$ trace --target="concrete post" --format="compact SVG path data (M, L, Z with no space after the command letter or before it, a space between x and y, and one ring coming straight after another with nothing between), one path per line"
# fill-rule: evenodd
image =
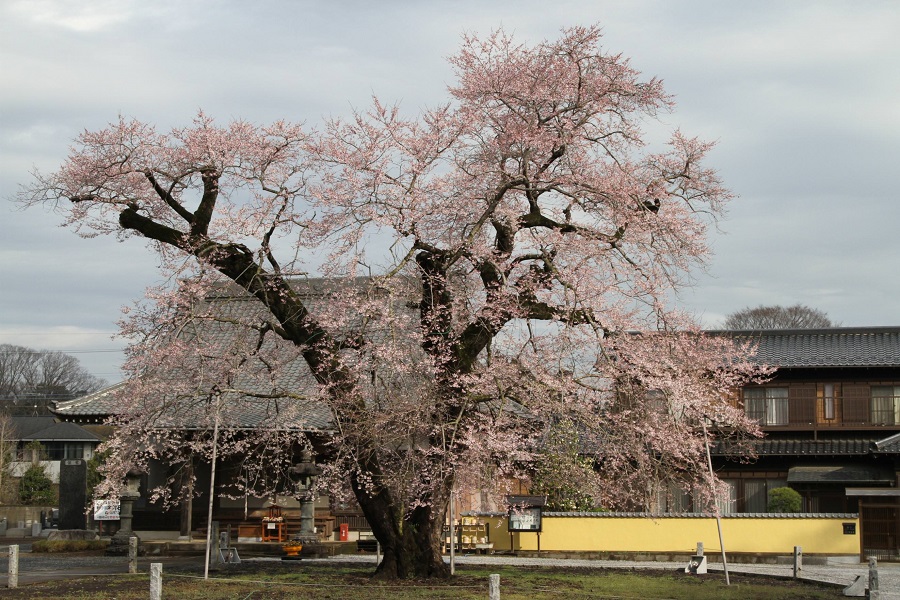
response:
M18 584L19 560L19 545L9 545L9 552L8 575L8 588L13 589L17 588Z
M802 546L794 546L793 555L793 576L795 579L799 577L799 573L802 569Z
M499 574L491 574L489 577L489 600L500 600L500 578Z
M133 536L129 538L128 561L128 570L129 574L137 574L138 537Z
M868 581L869 597L870 600L876 600L880 599L879 584L877 566L877 558L870 557L868 562L869 564L869 577Z
M150 600L162 600L162 563L152 563L150 567Z
M704 544L701 540L701 542L697 542L696 551L696 555L699 556L703 556L704 554Z
M218 521L212 521L210 559L210 564L217 564L221 561L219 559L221 550L220 526Z

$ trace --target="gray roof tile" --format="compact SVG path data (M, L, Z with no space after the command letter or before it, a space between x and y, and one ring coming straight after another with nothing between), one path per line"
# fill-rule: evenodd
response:
M262 427L283 429L326 430L334 426L331 411L325 403L314 400L318 386L306 363L297 353L297 348L273 336L264 346L286 360L275 379L269 379L262 364L249 364L243 375L231 383L230 387L247 391L251 395L225 394L223 400L229 427L242 428ZM183 335L195 335L224 349L247 343L247 332L234 323L265 315L262 305L235 284L221 284L206 298L218 320L197 320L193 331ZM121 394L127 392L124 382L80 398L57 403L53 413L69 418L110 416L120 413L122 401ZM357 278L352 281L312 278L294 281L295 287L310 309L327 302L329 294L345 291L348 287L364 290L373 282L368 278ZM201 422L205 410L196 410L196 403L189 399L173 403L173 408L157 418L160 425L191 429ZM276 399L256 397L282 393L289 390L291 396ZM257 377L251 375L255 369ZM276 350L280 344L283 350Z
M898 433L875 443L875 451L879 453L890 454L900 454L900 433Z
M729 335L741 340L752 341L758 345L755 360L760 363L778 367L799 368L844 367L900 367L900 327L843 328L709 332L713 334Z
M757 456L862 456L873 454L889 454L900 453L900 434L896 434L886 438L869 437L838 439L822 439L816 440L800 438L768 438L749 442L750 446ZM729 444L720 442L712 445L710 449L711 453L718 456L733 456L738 452Z
M799 439L764 439L748 442L757 456L804 456L867 455L878 438L865 438L863 439L839 439L821 440ZM719 443L711 446L711 453L722 456L723 455L729 456L735 453L728 445Z

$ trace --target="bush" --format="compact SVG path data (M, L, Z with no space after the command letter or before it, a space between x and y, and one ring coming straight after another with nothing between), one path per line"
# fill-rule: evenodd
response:
M53 488L52 482L40 465L32 465L23 475L19 484L19 496L21 504L30 505L39 505L50 506L56 504L56 494Z
M39 553L54 553L84 551L95 550L104 550L109 544L109 540L40 540L32 543L32 552Z
M779 487L769 491L769 495L767 510L771 513L799 513L802 505L802 499L799 493L788 487Z

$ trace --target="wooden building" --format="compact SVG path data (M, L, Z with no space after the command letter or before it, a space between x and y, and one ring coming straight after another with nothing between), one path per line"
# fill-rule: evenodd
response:
M729 497L720 505L724 513L766 513L768 492L775 488L788 486L801 494L804 513L859 513L862 532L861 555L900 561L900 361L900 327L814 329L718 332L757 344L754 360L778 368L768 383L744 387L736 399L748 414L758 420L765 436L754 443L755 459L729 458L729 448L715 447L712 455L718 476L728 485Z

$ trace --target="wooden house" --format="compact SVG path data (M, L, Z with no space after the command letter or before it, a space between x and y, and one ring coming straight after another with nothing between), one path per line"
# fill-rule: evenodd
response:
M755 361L777 367L772 379L764 384L744 387L736 399L748 414L757 420L765 436L753 444L754 458L730 456L729 449L718 445L712 451L717 475L728 485L729 497L719 505L724 513L766 513L769 491L786 485L802 495L802 513L859 513L862 531L862 554L887 559L900 560L900 360L900 327L845 328L716 332L756 343Z

